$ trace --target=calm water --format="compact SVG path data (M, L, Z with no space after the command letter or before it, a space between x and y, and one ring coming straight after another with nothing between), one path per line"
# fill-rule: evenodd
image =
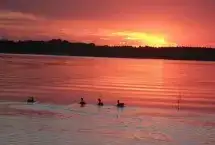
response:
M117 59L99 58L62 57L46 56L18 55L6 55L0 54L0 101L0 141L4 144L15 144L20 145L32 143L33 144L138 144L191 144L198 145L207 144L211 145L215 144L215 78L214 74L215 70L215 62L209 62L181 61L159 60ZM27 105L23 102L27 96L35 96L39 103L34 105ZM118 98L128 105L124 110L118 110L113 106ZM82 109L76 104L79 100L82 96L90 104ZM97 97L101 97L107 106L100 108L95 107ZM181 98L180 105L176 102Z
M63 104L70 104L79 101L80 97L85 97L86 101L90 103L95 104L98 97L101 96L107 104L115 104L117 99L120 99L130 106L156 107L161 108L177 108L177 100L181 95L181 109L215 111L215 78L214 74L215 70L215 63L213 62L176 61L158 60L146 60L124 59L91 58L65 57L41 56L1 55L0 60L1 67L0 68L0 100L12 100L21 101L25 100L27 96L36 96L39 101L43 102Z

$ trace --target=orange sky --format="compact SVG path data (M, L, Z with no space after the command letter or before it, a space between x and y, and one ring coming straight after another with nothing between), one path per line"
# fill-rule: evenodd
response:
M65 39L71 41L91 42L93 43L105 45L130 45L169 46L183 45L188 46L215 46L215 0L175 0L174 2L171 0L106 0L81 0L77 1L73 0L39 0L35 1L31 0L0 0L0 37L12 39L36 39L45 40L55 38Z

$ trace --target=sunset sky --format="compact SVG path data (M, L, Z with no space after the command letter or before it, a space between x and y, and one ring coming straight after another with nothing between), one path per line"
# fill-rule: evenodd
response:
M5 38L19 40L27 39L40 40L46 40L54 38L59 38L71 41L91 42L100 45L139 45L162 46L210 46L215 47L215 0L0 0L0 37Z

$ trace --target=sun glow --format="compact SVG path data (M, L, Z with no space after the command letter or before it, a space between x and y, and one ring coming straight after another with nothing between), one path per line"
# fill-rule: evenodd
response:
M164 36L150 34L146 33L136 32L117 32L112 34L116 36L122 36L125 41L129 41L132 45L132 42L135 42L139 44L139 45L143 45L144 47L144 45L156 47L173 46L177 46L177 44L176 43L168 42L164 37Z

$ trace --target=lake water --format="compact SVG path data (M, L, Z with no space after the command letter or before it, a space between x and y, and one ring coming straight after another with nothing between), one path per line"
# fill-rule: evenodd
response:
M0 54L0 140L1 144L25 145L32 144L38 145L49 144L93 144L124 144L122 145L139 144L154 145L158 144L183 145L215 145L215 139L215 62L185 61L160 60L144 59L125 59L78 57L43 56L27 55L12 55ZM24 102L28 96L35 96L39 103L33 105L29 105ZM127 104L124 109L118 109L114 106L118 99ZM77 104L82 96L88 104L82 108ZM106 106L99 108L95 105L99 96Z

